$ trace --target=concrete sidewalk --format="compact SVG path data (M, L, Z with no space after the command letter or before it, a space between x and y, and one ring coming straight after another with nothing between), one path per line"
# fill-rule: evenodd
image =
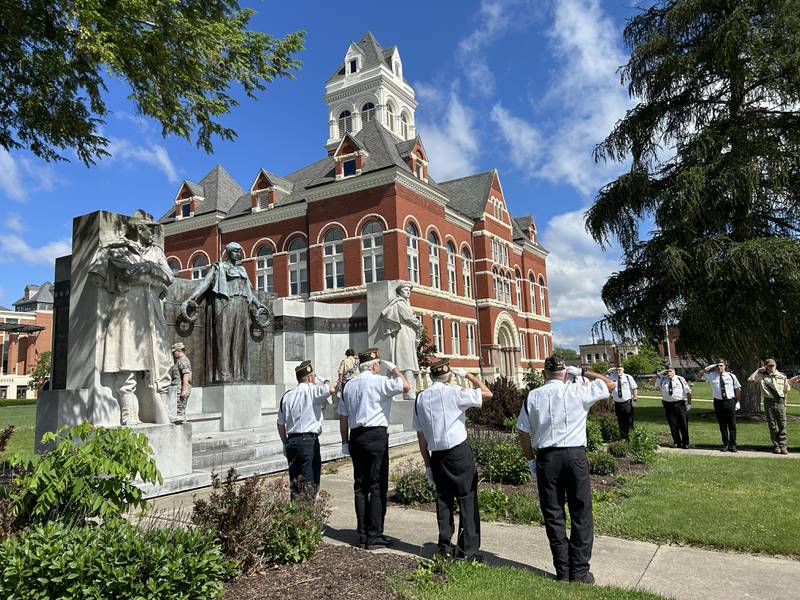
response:
M769 451L758 451L740 450L736 453L724 452L718 449L704 448L691 448L687 449L666 447L660 446L657 450L660 452L686 455L703 456L711 456L728 458L732 457L749 458L772 458L777 460L800 459L800 453L791 451L787 455L779 454L775 454Z
M782 599L800 599L800 561L762 555L731 553L688 547L672 546L596 535L591 568L598 584L643 589L681 600ZM489 564L529 569L544 575L553 572L551 555L543 527L484 522L481 526L482 541L481 550ZM392 550L429 558L436 550L437 529L434 513L390 506L386 514L385 533L396 540ZM322 488L329 494L332 509L326 532L326 542L354 545L357 541L352 486L352 466L339 464L336 474L322 474ZM193 496L203 497L208 495L209 489L155 499L155 509L163 514L178 510L191 512ZM414 457L414 448L406 447L393 453L393 464L405 460L404 455Z

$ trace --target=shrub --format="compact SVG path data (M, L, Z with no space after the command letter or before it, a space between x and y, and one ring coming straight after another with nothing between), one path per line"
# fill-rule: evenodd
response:
M16 427L13 425L9 425L0 432L0 455L4 452L11 438L16 431Z
M605 452L598 451L589 454L588 456L590 467L590 473L597 475L612 475L617 471L618 465L617 459L613 456Z
M517 424L517 417L507 417L503 423L503 428L507 431L511 433L516 433L517 431L516 422Z
M508 513L509 501L508 497L502 488L498 487L481 487L478 491L478 500L481 516L491 520L506 520Z
M492 483L505 483L517 485L525 483L530 480L530 475L527 462L518 443L514 437L508 434L493 432L474 432L469 434L469 442L472 449L482 477Z
M324 524L329 512L327 508L327 494L321 493L316 497L309 493L304 501L294 502L289 499L289 491L285 480L272 481L254 476L238 484L236 470L231 468L223 482L215 475L214 490L208 500L195 500L192 521L195 525L212 532L225 555L239 562L241 570L248 573L259 569L267 563L291 563L304 561L313 554L321 540Z
M541 387L545 382L544 376L541 370L531 367L523 374L523 379L528 391Z
M614 415L605 415L591 418L599 425L603 441L606 442L619 441L621 438L618 422Z
M8 498L0 497L0 541L15 534L14 518L11 509L11 500Z
M44 435L42 442L58 442L52 449L35 462L23 457L10 457L12 465L22 468L22 472L13 479L11 492L12 510L19 525L59 520L78 525L93 517L110 518L119 516L130 507L145 507L146 503L140 490L134 485L137 479L147 483L163 483L162 478L156 466L147 438L126 428L107 429L84 423L70 429Z
M481 408L473 408L466 412L471 423L498 428L502 428L506 419L512 417L516 419L519 414L524 393L516 385L514 381L505 377L501 377L488 385L493 394L492 398L484 402Z
M539 523L543 523L543 517L538 499L530 497L522 493L517 493L509 494L508 510L510 520L515 523L526 524Z
M543 519L538 500L522 493L516 492L509 495L500 487L481 487L478 491L478 500L481 517L491 520L504 520L520 524L542 523Z
M619 440L617 441L613 441L608 444L607 449L608 453L615 457L620 458L626 457L629 452L629 447L627 442L623 440Z
M399 472L396 477L396 488L395 497L397 501L403 504L415 504L435 501L436 497L435 486L428 482L424 472L410 461L400 467Z
M655 458L658 445L657 436L653 433L642 427L637 426L630 432L628 442L628 456L634 463L648 464L652 463Z
M211 536L198 530L158 529L143 531L124 521L115 519L98 526L73 527L60 521L34 526L0 543L0 564L5 565L0 572L0 596L11 600L33 598L113 598L117 600L136 599L189 598L197 600L218 599L223 591L221 581L235 575L235 564L225 558Z
M604 442L600 426L594 419L587 419L586 432L587 442L586 446L587 452L591 453L600 450Z

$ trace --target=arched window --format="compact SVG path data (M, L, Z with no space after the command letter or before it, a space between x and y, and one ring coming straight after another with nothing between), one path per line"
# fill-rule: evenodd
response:
M472 298L472 261L469 252L465 249L462 253L462 273L464 296L468 298Z
M296 238L289 246L288 251L288 262L290 289L290 295L306 294L308 291L307 266L307 245L304 239L300 238Z
M200 254L192 261L191 272L191 277L193 280L202 279L205 275L208 266L208 262L204 254Z
M340 113L338 121L339 137L341 137L347 132L352 132L352 116L350 111L346 110Z
M545 285L543 277L540 275L538 279L539 291L539 300L541 312L542 316L547 316L548 312L546 309L546 296Z
M492 275L493 286L493 298L499 302L501 298L501 292L502 284L499 280L499 275L496 268L492 270L493 276Z
M400 118L401 136L406 140L409 136L409 124L407 114L403 113Z
M169 267L173 274L177 276L181 268L180 264L178 260L174 258L170 258L167 262Z
M536 303L535 280L533 274L529 274L529 285L530 307L530 311L539 315Z
M435 233L431 232L428 236L427 240L429 244L429 259L430 281L430 286L437 289L441 288L439 260L439 240Z
M325 235L323 247L325 275L325 289L339 289L344 287L343 235L339 228L333 228Z
M522 299L522 291L523 281L521 275L519 271L515 271L516 295L516 305L518 310L521 311L523 310Z
M274 290L273 267L273 248L271 244L267 243L261 246L257 251L256 268L256 289L272 293Z
M374 103L370 102L366 102L362 107L361 112L362 126L369 122L375 118L375 111L376 111Z
M406 227L407 241L407 279L412 282L419 283L419 269L418 246L418 232L416 227L413 223L409 222Z
M448 291L453 294L457 294L456 271L456 249L452 242L448 242L446 246L447 256Z
M362 255L364 279L364 283L369 283L377 281L381 281L384 279L383 258L383 228L381 222L374 220L369 222L362 228Z
M539 334L534 334L533 338L534 352L534 358L535 360L539 360L541 359L539 339ZM589 357L592 355L588 355Z
M395 110L393 105L390 101L386 106L387 118L387 126L390 131L394 131L395 127Z

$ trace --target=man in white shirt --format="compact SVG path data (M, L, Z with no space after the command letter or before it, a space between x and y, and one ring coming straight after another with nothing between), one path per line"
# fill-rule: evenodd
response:
M718 358L715 363L698 372L698 377L708 381L712 392L714 409L721 433L722 443L721 451L737 452L736 439L736 412L739 408L739 403L741 395L741 386L735 374L726 371L727 365L725 358Z
M453 504L457 501L460 515L457 542L454 558L477 559L480 542L480 520L477 495L478 475L473 455L467 440L465 413L469 408L482 406L482 401L492 398L492 392L477 378L463 369L450 367L448 359L442 359L430 366L430 373L434 383L416 397L412 427L417 433L419 446L426 468L426 475L436 486L437 498L438 551L443 556L449 556L454 528ZM466 378L472 387L466 389L450 384L453 374Z
M321 458L319 440L323 422L322 407L326 404L330 404L333 387L329 381L315 376L311 361L303 361L295 370L298 386L294 389L287 391L280 400L277 416L277 429L284 446L284 454L288 462L292 500L307 497L313 498L319 488L321 476Z
M621 366L617 366L609 378L617 384L613 394L614 406L615 414L617 418L621 437L624 440L628 440L630 431L634 428L634 405L638 396L638 385L633 377L624 373L624 368Z
M595 402L609 397L616 384L606 376L574 367L566 368L562 359L554 355L545 359L544 372L546 381L544 385L531 391L524 402L517 421L519 441L532 473L536 477L540 503L557 578L562 581L593 583L594 578L589 569L593 539L592 502L588 461L586 455L586 423L589 410ZM565 384L567 373L571 375L582 375L591 381L587 384ZM569 539L566 534L565 499L570 510L571 528ZM532 448L538 449L535 459Z
M387 361L381 361L379 352L375 347L359 354L359 375L349 380L343 391L338 407L343 454L351 454L354 470L354 498L359 540L368 549L390 546L391 542L383 534L388 488L389 456L388 449L388 429L392 400L395 396L407 393L411 387L397 366ZM393 380L380 374L382 364L393 376Z
M673 447L682 448L688 448L689 444L688 425L688 412L691 408L691 388L684 378L677 375L673 366L658 374L651 382L654 387L662 391L662 404L664 408L673 441Z

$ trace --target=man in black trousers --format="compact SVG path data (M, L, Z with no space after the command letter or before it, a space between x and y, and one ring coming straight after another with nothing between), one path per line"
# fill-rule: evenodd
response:
M688 448L689 444L688 423L688 412L691 408L692 389L684 378L677 375L674 367L670 367L665 371L660 373L650 382L654 387L662 391L662 402L673 441L673 447L680 448Z
M595 580L589 569L593 539L593 521L589 466L586 454L586 423L589 409L595 402L607 398L616 384L606 376L574 367L566 368L563 359L553 354L546 358L544 366L545 384L529 393L521 409L517 424L520 445L527 459L532 476L537 479L539 498L558 580L591 584ZM590 382L583 384L566 384L566 375L584 375ZM569 507L571 522L570 537L566 535L565 500ZM538 449L535 459L533 448Z

